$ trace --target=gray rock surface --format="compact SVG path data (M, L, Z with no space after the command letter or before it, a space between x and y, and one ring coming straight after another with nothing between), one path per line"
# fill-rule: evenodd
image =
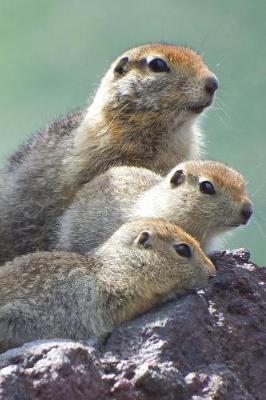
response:
M227 251L216 253L213 258L218 270L217 276L210 281L209 286L205 289L171 301L128 323L122 325L111 334L104 344L96 344L92 342L80 343L64 340L45 341L29 343L20 348L8 351L0 356L0 399L15 400L61 400L76 399L157 400L207 399L220 400L266 400L266 268L261 268L249 262L249 253L242 249L231 252Z

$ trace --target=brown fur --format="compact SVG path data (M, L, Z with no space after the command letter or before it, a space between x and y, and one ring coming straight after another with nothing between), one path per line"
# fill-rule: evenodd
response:
M61 217L59 230L57 248L85 253L103 243L119 226L127 221L142 217L164 218L180 226L198 240L205 251L217 249L217 243L215 239L235 227L248 222L242 214L243 208L251 205L246 189L243 175L217 161L187 161L178 165L164 178L147 169L131 167L115 167L85 185L77 194L72 204ZM209 181L214 187L215 195L203 194L200 187L201 181ZM183 171L181 181L174 184L170 182L177 171Z
M212 263L204 254L195 240L179 228L163 220L145 219L123 225L104 245L88 256L84 256L73 253L55 252L38 252L18 257L4 265L0 271L0 352L28 341L37 339L62 338L71 338L77 340L83 340L89 337L103 337L117 325L138 315L175 294L182 294L192 289L205 286L210 276L215 274L215 269ZM191 256L185 257L177 252L176 245L187 245L191 252Z
M214 96L206 91L206 79L214 76L204 64L200 56L190 49L176 46L151 44L129 50L112 64L103 79L92 103L88 109L69 114L37 133L12 156L1 177L0 208L0 263L12 258L17 255L38 250L50 250L54 243L57 220L65 209L72 201L76 193L82 185L112 166L126 165L144 167L163 174L167 173L178 161L198 158L200 154L201 137L197 127L197 117L202 110L211 104ZM170 72L158 73L151 71L148 64L151 57L161 57L169 64ZM123 56L128 57L121 75L114 70Z
M235 170L219 162L197 160L192 163L186 163L186 170L189 175L197 176L200 169L201 173L201 176L208 178L218 186L221 189L229 193L232 200L240 203L248 200L245 185L245 181L242 175Z

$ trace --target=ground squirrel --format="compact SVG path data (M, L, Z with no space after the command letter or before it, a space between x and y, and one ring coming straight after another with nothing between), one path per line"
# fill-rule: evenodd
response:
M164 44L148 44L127 51L114 62L104 77L90 107L67 115L36 134L11 157L1 177L3 189L0 194L0 262L37 249L48 250L54 237L54 223L63 210L71 201L77 190L84 184L113 165L131 165L148 168L159 173L166 173L180 160L199 158L200 142L200 134L196 125L199 114L212 103L218 85L216 77L208 69L198 54L191 49Z
M187 161L177 166L164 178L146 169L131 167L115 167L95 178L78 192L73 203L65 212L61 218L57 248L66 250L86 253L103 242L122 224L136 218L145 217L164 218L180 226L199 241L205 251L214 250L214 239L220 234L248 221L252 213L252 205L247 196L244 179L238 172L218 162L212 161Z
M0 348L2 352L8 348L18 346L27 341L44 338L68 338L80 340L90 337L101 338L122 322L133 318L146 311L154 305L170 298L175 294L181 294L191 289L205 286L210 276L215 274L215 268L211 262L204 254L196 240L175 225L161 219L142 219L124 224L106 243L88 256L65 252L38 252L18 257L4 265L0 271Z

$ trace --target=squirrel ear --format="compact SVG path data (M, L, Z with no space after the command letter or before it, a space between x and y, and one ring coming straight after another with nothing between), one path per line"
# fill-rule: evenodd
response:
M151 238L152 236L150 232L146 231L142 231L138 236L136 240L136 243L139 245L143 246L145 248L151 247L151 242L152 244Z
M126 73L127 72L126 67L127 64L129 59L128 57L124 57L120 59L117 64L115 68L114 69L114 73L118 75L122 75Z
M173 174L170 179L170 184L175 187L182 184L185 180L185 174L183 170L181 168L180 170L176 170Z

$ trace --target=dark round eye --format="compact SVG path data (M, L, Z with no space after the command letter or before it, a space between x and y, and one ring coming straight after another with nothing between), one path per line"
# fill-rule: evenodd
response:
M159 58L155 58L149 62L148 65L150 69L154 72L169 72L170 70L170 69L166 62L163 60Z
M200 181L199 188L200 186L200 191L205 194L212 195L214 195L216 193L214 188L211 182L207 181L202 181L201 183Z
M189 246L187 244L183 243L184 244L179 244L174 246L177 253L178 254L182 257L186 258L190 258L192 255L191 250Z

